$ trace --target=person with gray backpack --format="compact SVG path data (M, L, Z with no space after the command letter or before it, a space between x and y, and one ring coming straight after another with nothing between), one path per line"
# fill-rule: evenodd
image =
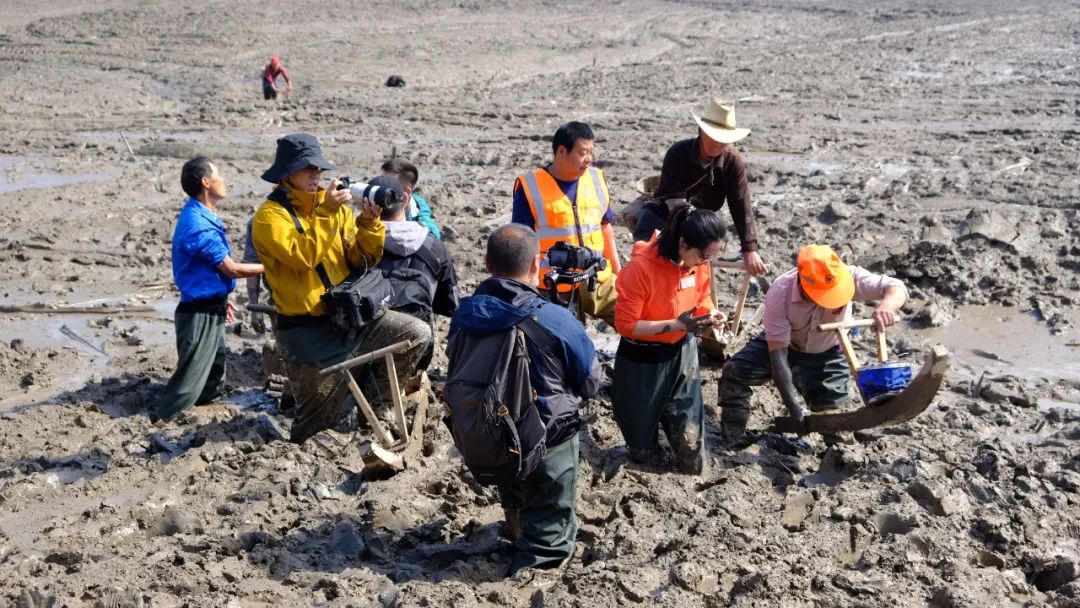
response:
M569 310L543 299L536 287L540 264L539 242L533 229L512 223L495 230L488 239L485 263L492 276L481 283L472 296L463 299L451 321L448 348L449 363L444 399L449 413L444 419L468 469L479 483L498 487L508 529L517 549L509 567L509 577L526 568L556 568L572 557L578 526L575 513L580 428L579 405L596 394L600 384L600 369L591 340Z

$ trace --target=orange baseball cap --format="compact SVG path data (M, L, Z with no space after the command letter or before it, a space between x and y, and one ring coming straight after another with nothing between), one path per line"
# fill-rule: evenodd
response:
M854 281L849 269L828 245L809 245L800 250L797 260L797 269L800 285L813 302L824 308L834 309L846 306L853 298L855 291Z

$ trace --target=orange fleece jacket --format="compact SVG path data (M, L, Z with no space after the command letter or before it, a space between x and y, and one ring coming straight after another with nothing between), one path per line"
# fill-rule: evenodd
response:
M615 315L615 327L619 334L635 340L668 343L676 343L685 336L686 331L674 331L647 337L634 337L633 332L638 320L658 320L675 319L682 313L697 306L702 306L710 310L715 308L710 296L710 268L708 262L691 268L682 267L659 254L655 236L648 242L636 242L633 247L631 259L618 275L616 283L617 297Z

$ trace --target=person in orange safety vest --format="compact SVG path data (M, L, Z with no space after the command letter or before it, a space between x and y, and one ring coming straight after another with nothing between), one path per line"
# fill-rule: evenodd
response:
M589 291L587 283L580 284L578 293L583 313L614 325L615 292L615 277L621 269L611 222L615 218L610 206L610 195L602 170L592 166L595 137L590 125L580 122L570 122L558 128L552 140L553 158L551 163L518 176L514 183L512 222L529 226L537 232L543 257L539 287L543 290L547 264L546 253L556 242L563 241L573 246L587 248L607 259L607 268L597 273L595 289Z

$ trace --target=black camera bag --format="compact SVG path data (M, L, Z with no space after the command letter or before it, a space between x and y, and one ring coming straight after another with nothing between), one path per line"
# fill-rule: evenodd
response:
M379 269L374 267L353 273L338 285L332 285L324 269L320 263L316 269L327 290L321 298L329 314L332 323L340 329L348 331L357 330L380 317L385 313L388 303L393 296L392 287Z
M349 332L358 330L385 314L388 303L393 296L392 286L376 266L354 271L339 284L335 286L330 279L323 264L318 263L315 270L326 290L321 299L328 312L331 322L340 329ZM284 207L289 213L298 232L303 235L305 231L287 195L282 189L278 188L272 192L268 199Z

